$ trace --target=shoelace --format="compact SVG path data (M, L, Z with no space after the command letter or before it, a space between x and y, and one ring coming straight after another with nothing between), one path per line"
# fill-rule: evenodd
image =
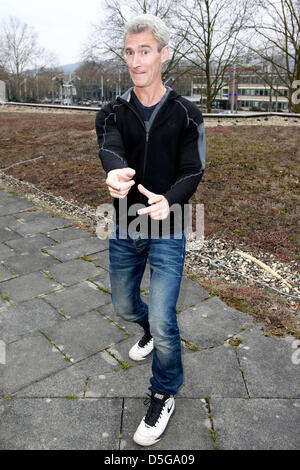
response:
M144 347L152 338L152 336L147 334L145 334L141 339L138 344L140 347Z
M160 417L161 414L165 404L165 400L156 398L152 395L146 394L150 397L144 401L144 405L146 405L150 404L150 405L146 414L145 419L145 423L151 426L155 426Z

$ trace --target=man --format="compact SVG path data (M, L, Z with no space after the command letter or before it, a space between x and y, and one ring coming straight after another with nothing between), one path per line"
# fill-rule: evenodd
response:
M134 441L143 446L152 445L160 439L175 408L175 396L183 380L180 337L176 315L176 305L179 293L185 254L185 217L181 218L171 211L171 206L176 205L182 209L197 188L203 174L205 165L205 141L202 115L196 106L162 83L162 66L169 56L169 31L160 19L151 15L140 15L125 25L125 50L126 60L134 87L98 112L96 119L96 128L99 146L99 155L107 175L106 181L110 194L114 198L115 216L115 228L109 239L111 295L114 308L117 314L126 320L138 323L144 329L144 337L129 350L129 358L140 362L153 352L152 375L149 389L151 393L148 410L134 434ZM150 285L148 306L140 297L140 285L148 258L150 266Z

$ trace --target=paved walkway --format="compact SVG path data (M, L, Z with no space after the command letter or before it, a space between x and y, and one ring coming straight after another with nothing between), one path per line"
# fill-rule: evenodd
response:
M34 206L26 200L0 189L0 449L82 449L131 450L139 448L131 438L145 410L144 402L151 373L151 357L142 363L135 363L128 358L128 349L139 339L141 332L137 325L124 324L114 315L109 291L108 258L108 243L71 224L68 220ZM252 317L229 307L217 297L212 297L196 283L184 278L177 307L182 339L185 380L176 400L176 412L163 439L151 449L183 450L242 449L300 449L300 354L294 337L282 339L262 336L262 325L254 322ZM149 284L149 271L147 267L142 284L142 294L146 301Z

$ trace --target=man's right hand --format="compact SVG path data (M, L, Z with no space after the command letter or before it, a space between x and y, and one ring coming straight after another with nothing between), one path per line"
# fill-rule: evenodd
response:
M126 197L130 189L136 182L132 179L135 174L135 170L131 168L127 167L128 168L116 169L112 170L107 173L106 183L108 187L110 195L115 198L122 198Z

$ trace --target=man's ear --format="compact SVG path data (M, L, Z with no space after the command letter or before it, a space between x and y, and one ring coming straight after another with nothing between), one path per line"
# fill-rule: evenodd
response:
M164 63L168 58L170 53L170 49L169 45L164 46L161 50L161 63Z

